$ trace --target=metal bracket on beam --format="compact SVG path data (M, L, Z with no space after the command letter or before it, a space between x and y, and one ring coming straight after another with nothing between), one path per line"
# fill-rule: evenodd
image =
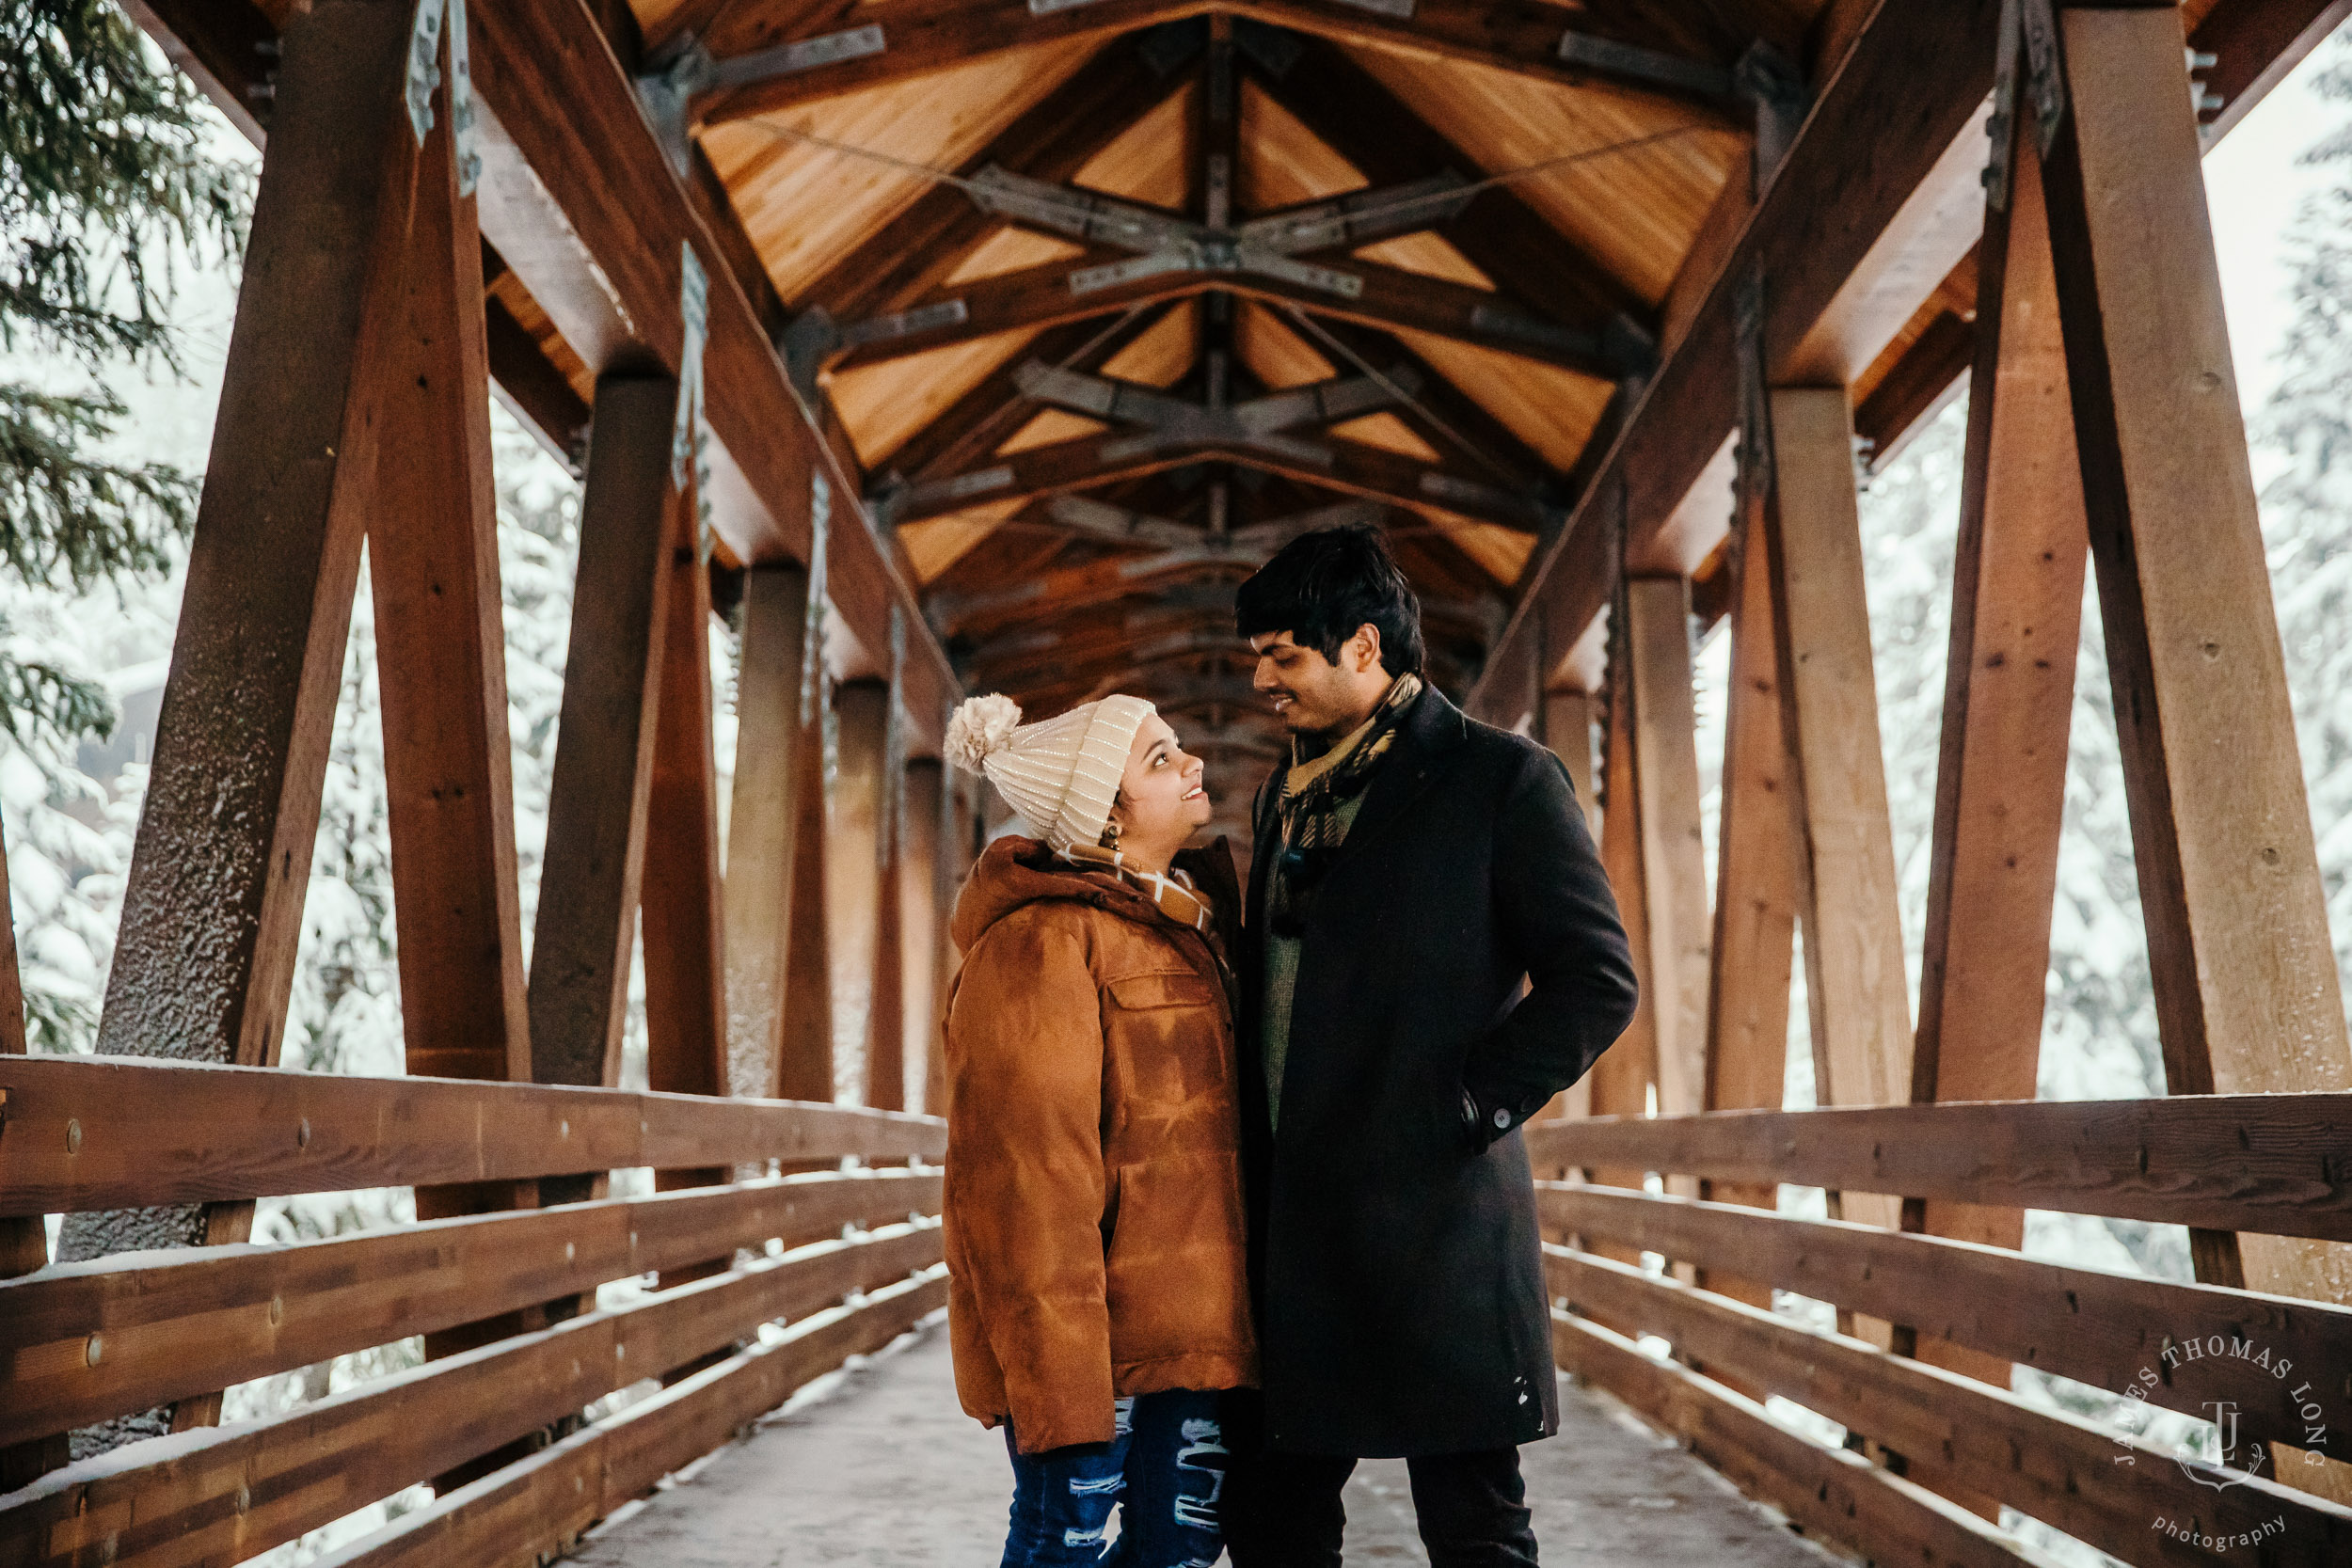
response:
M1732 71L1735 90L1756 107L1755 169L1756 189L1760 192L1791 146L1812 102L1800 67L1776 47L1761 39L1745 51Z
M888 48L884 31L879 24L868 24L807 39L795 40L716 61L713 87L733 87L882 54Z
M1245 222L1235 231L1238 240L1288 254L1366 243L1388 235L1414 232L1456 216L1476 195L1463 177L1449 169L1428 178L1393 186L1356 192L1312 205Z
M1415 0L1339 0L1343 4L1370 12L1401 20L1410 20L1415 12Z
M1560 61L1601 74L1715 99L1730 99L1738 88L1732 70L1666 52L1607 39L1571 29L1563 34L1556 53Z

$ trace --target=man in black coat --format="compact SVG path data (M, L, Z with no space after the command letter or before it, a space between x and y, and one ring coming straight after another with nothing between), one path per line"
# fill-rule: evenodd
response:
M1235 1568L1334 1568L1341 1562L1342 1490L1359 1457L1406 1457L1422 1534L1436 1568L1486 1568L1536 1562L1516 1446L1556 1432L1557 1400L1531 1174L1518 1126L1590 1068L1631 1019L1637 988L1618 911L1562 764L1541 745L1470 720L1424 680L1418 605L1376 530L1312 532L1291 543L1239 591L1238 625L1259 657L1255 681L1294 734L1294 758L1259 793L1245 946L1244 1139L1262 1354L1263 1394L1236 1400L1224 1514Z

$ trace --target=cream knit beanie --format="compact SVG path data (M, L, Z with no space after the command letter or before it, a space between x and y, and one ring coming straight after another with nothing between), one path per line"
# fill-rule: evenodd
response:
M1023 725L1020 707L1009 697L993 694L966 700L951 718L942 749L946 761L965 770L985 775L1036 834L1057 850L1100 842L1120 783L1136 731L1155 706L1137 697L1116 695L1074 707L1054 718Z

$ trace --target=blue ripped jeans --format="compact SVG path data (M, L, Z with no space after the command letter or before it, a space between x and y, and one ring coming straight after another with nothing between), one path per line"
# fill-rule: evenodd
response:
M1106 1444L1076 1445L1025 1456L1018 1451L1009 1424L1006 1430L1016 1482L1002 1568L1063 1568L1067 1565L1108 1565L1112 1568L1211 1568L1222 1546L1218 1510L1227 1460L1216 1392L1172 1390L1117 1399L1114 1440ZM1120 1512L1117 1541L1106 1542L1114 1506Z

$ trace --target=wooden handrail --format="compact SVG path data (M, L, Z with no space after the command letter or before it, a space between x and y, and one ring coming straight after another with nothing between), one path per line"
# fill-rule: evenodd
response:
M937 1171L802 1176L663 1195L451 1219L291 1245L207 1248L63 1265L0 1285L0 1373L8 1386L0 1406L0 1447L365 1349L588 1291L609 1280L690 1264L778 1240L788 1248L838 1234L844 1223L879 1226L938 1211L942 1181Z
M1553 1350L1559 1365L1611 1390L1751 1496L1770 1499L1806 1533L1858 1546L1879 1563L1928 1563L1942 1568L2047 1568L2050 1560L2004 1537L1993 1524L1849 1450L1821 1444L1772 1418L1759 1405L1675 1363L1651 1356L1610 1329L1565 1312L1553 1312Z
M694 1168L784 1158L938 1159L945 1153L946 1129L940 1118L805 1102L424 1078L375 1079L118 1057L0 1056L0 1216L226 1200L383 1186L516 1180L629 1167Z
M725 1442L733 1433L850 1355L876 1351L946 1301L946 1275L935 1273L876 1292L862 1305L810 1320L772 1344L758 1345L394 1522L316 1564L316 1568L444 1568L449 1563L524 1561L549 1555L590 1524L647 1491L663 1476Z
M828 1309L847 1293L907 1280L911 1269L938 1279L939 1227L902 1227L758 1262L614 1310L592 1312L543 1331L502 1340L262 1421L184 1433L166 1444L131 1446L42 1477L0 1506L0 1561L22 1566L127 1560L167 1543L173 1560L239 1561L567 1416L615 1390L753 1336L762 1323Z
M2312 1372L2352 1366L2352 1307L2247 1291L2133 1276L2047 1262L1989 1246L1841 1222L1799 1219L1745 1207L1568 1183L1540 1183L1539 1204L1547 1226L1567 1233L1613 1241L1832 1303L2051 1372L2119 1392L2137 1383L2140 1368L2160 1362L2169 1342L2249 1340ZM2300 1445L2307 1433L2284 1413L2249 1407L2238 1418L2249 1438ZM2197 1392L2162 1382L2144 1392L2149 1402L2200 1416Z
M1539 1170L1570 1167L1640 1170L2174 1223L2201 1227L2352 1242L2352 1092L2179 1097L2110 1101L1976 1102L1791 1111L1731 1111L1682 1117L1576 1118L1538 1123L1524 1132L1531 1158Z
M2207 1534L2249 1532L2283 1514L2289 1527L2276 1544L2280 1567L2352 1562L2352 1510L2261 1477L2207 1469L2215 1493L2185 1496L2192 1483L2171 1463L2173 1456L2066 1414L2035 1408L2003 1390L1840 1335L1811 1329L1768 1311L1596 1255L1549 1245L1545 1256L1550 1289L1579 1310L1664 1337L1703 1370L1713 1365L1867 1435L1903 1456L1905 1472L1994 1497L2133 1562L2154 1568L2179 1560L2182 1550L2148 1528L2151 1518L2194 1512Z

